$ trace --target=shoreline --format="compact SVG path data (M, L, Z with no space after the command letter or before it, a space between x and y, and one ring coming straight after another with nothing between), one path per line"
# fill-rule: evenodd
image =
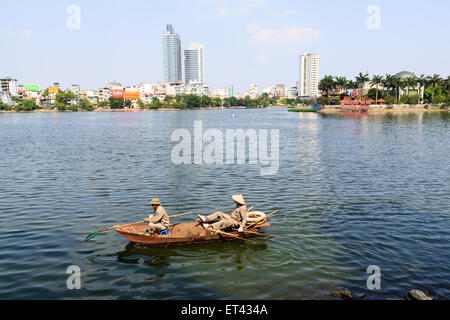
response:
M411 106L405 105L379 105L377 106L373 105L367 110L344 110L340 107L334 106L326 106L317 112L327 114L350 113L357 113L380 114L390 114L388 113L396 114L417 113L440 112L449 112L449 108L445 108L435 107L425 108L426 105L415 105Z
M85 111L81 110L75 111L64 111L45 109L38 109L31 111L17 111L13 110L9 111L4 110L0 110L0 114L5 113L22 113L26 114L37 113L84 113L107 112L141 112L164 111L194 111L217 110L247 110L270 109L287 109L288 106L279 105L281 106L272 106L264 108L258 108L236 107L215 107L183 108L169 108L147 109L104 109L100 108L90 111Z
M166 111L196 111L219 110L248 110L271 109L297 109L297 108L284 105L275 105L270 107L260 108L234 107L218 107L182 108L184 109L176 108L142 109L101 109L101 108L90 111L85 111L81 110L77 111L64 111L45 109L39 109L31 111L17 111L13 110L9 111L4 110L0 110L0 114L17 113L29 114L36 113L85 113L108 112L116 112L120 113L129 112L143 112ZM449 108L442 108L437 107L425 108L425 105L416 105L412 106L404 105L379 105L377 106L373 105L367 110L343 110L340 106L328 105L321 108L318 113L330 114L343 113L369 113L373 114L396 113L414 113L437 112L449 112Z

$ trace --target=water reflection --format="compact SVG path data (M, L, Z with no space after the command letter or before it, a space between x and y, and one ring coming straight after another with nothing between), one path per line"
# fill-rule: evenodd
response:
M152 247L143 247L129 242L122 251L116 253L117 261L124 264L139 264L142 260L144 265L155 268L168 268L172 264L191 263L191 259L196 258L198 264L209 265L218 264L222 261L227 261L232 263L238 271L242 271L246 269L246 264L251 260L249 256L267 249L267 245L264 238L260 237L257 244L240 243L239 241L229 242L221 242L201 244L194 244L186 246Z

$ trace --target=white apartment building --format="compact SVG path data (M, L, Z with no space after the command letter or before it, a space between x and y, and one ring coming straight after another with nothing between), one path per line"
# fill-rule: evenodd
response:
M154 85L150 83L141 83L138 87L138 91L142 94L153 94L154 92Z
M100 102L104 102L108 101L111 96L111 90L108 88L99 88L98 91L98 101Z
M205 83L205 68L204 47L201 43L191 43L191 45L184 51L185 55L185 83L188 84L192 81L203 83Z
M138 87L138 91L140 94L140 100L144 103L146 104L151 103L152 100L155 93L155 87L153 84L149 83L141 83Z
M258 85L255 84L251 84L250 87L249 91L247 91L246 96L250 96L253 99L257 98L259 95L259 89Z
M7 94L11 96L12 97L18 96L19 94L19 88L18 81L15 79L10 78L12 77L5 77L7 78L0 79L0 87L3 94Z
M79 85L75 84L72 84L71 87L70 91L76 95L78 95L79 94L81 90Z
M298 86L298 95L301 97L316 97L320 96L318 87L319 83L319 55L312 53L305 53L300 56L300 76Z
M124 91L127 92L139 92L139 86L128 86L130 87L126 87Z

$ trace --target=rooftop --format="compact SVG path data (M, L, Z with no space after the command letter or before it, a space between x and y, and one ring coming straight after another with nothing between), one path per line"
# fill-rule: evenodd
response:
M400 72L395 75L394 74L394 78L403 79L401 80L412 78L417 78L417 77L414 73L406 71L401 71L403 72Z

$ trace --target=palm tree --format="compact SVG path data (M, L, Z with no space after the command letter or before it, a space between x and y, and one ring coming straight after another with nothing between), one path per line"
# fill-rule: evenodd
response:
M357 83L351 80L348 80L346 85L348 89L356 89L357 87Z
M430 84L432 87L432 103L434 103L434 98L436 85L440 82L440 75L436 74L435 74L432 76L428 77L429 86Z
M397 78L394 77L391 82L393 90L395 90L396 95L396 99L399 100L400 98L400 88L401 88L403 84L401 79Z
M345 90L348 82L346 78L344 77L336 77L336 79L335 83L337 88L341 90Z
M333 76L325 76L319 83L319 89L326 92L327 99L329 96L329 92L335 88L336 84L334 80Z
M376 86L376 104L378 104L378 103L379 85L384 83L384 78L381 76L376 75L372 77L371 87Z
M387 74L386 75L384 81L384 83L383 83L389 93L389 90L395 88L395 86L393 84L394 79L395 79L393 75Z
M356 77L356 82L360 85L361 91L361 96L360 98L361 102L364 95L364 90L363 90L365 82L369 81L370 79L368 74L364 74L360 73L359 76Z

